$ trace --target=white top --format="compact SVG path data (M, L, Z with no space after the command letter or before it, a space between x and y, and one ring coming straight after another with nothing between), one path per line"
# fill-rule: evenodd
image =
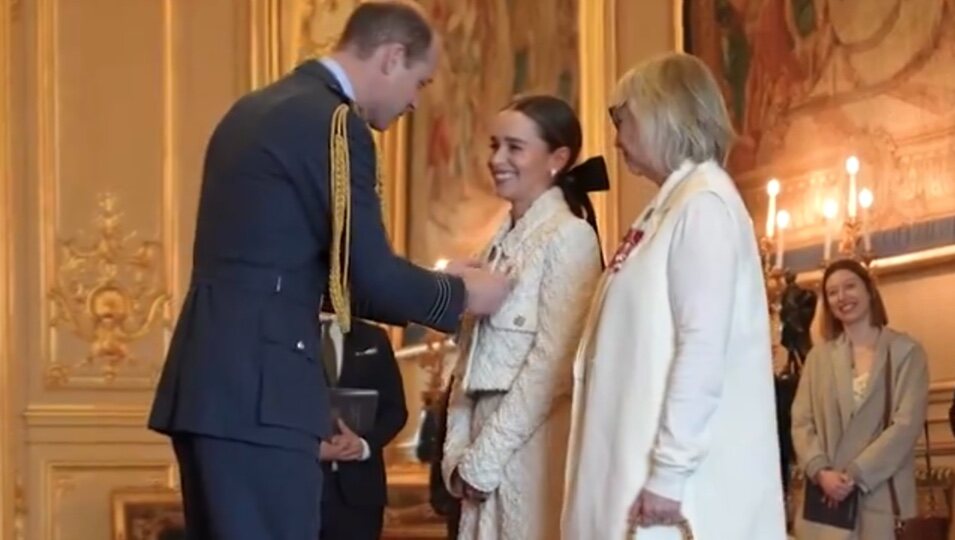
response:
M702 456L703 441L708 421L719 403L733 306L737 254L731 243L715 242L715 238L733 238L736 228L723 202L714 193L703 193L690 199L674 230L667 269L671 307L677 340L670 383L663 412L659 437L652 454L653 466L645 488L655 493L676 500L681 499L685 477L692 473Z
M855 407L858 408L863 402L870 378L870 374L867 372L856 376L854 376L852 384L853 396Z

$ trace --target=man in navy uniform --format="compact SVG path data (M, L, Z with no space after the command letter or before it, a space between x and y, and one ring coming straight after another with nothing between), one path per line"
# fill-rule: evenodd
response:
M431 273L394 255L384 229L377 183L377 160L369 126L380 131L413 107L418 93L429 81L437 63L438 39L423 12L412 4L395 0L363 3L351 14L335 52L330 57L306 62L281 80L239 99L216 127L207 148L194 247L192 280L170 346L149 420L150 428L170 436L179 464L188 539L316 540L319 534L322 475L318 458L320 441L331 437L329 403L318 346L318 314L327 290L344 332L348 332L352 314L392 324L418 323L446 332L454 331L463 312L483 315L495 312L510 288L507 277L460 263L447 273Z
M324 483L322 498L322 528L320 540L378 540L382 533L384 508L387 502L387 486L383 450L401 431L408 417L401 375L387 333L375 325L355 319L348 334L344 334L336 319L323 314L321 347L327 379L330 385L346 389L375 390L378 397L374 421L366 433L355 432L355 426L339 425L339 434L321 444L320 458L323 463Z

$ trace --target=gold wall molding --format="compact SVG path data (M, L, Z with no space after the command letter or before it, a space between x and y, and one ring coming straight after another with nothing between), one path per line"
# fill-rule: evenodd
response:
M12 197L11 132L11 86L13 81L11 76L12 48L11 29L14 12L17 7L15 0L0 0L0 538L13 537L19 507L13 469L15 445L13 415L13 349L11 345L13 260L12 253L14 237Z
M249 26L247 30L249 37L249 75L248 86L243 90L247 91L261 87L279 78L282 74L280 56L281 47L280 32L281 25L280 16L281 0L248 0Z
M156 540L163 530L172 527L178 528L183 525L184 515L181 502L181 493L174 488L152 486L148 487L120 488L113 491L111 495L112 527L112 539L117 540Z
M42 463L41 498L43 506L41 530L41 538L50 539L58 539L63 537L64 521L62 512L65 498L75 490L80 475L110 472L120 472L128 474L139 472L147 472L146 485L152 487L173 489L178 488L178 471L173 463L166 461L129 461L107 460L100 461L84 460L46 460ZM107 513L111 510L108 500L104 498L102 506Z
M616 80L616 39L615 24L616 0L578 0L579 20L578 24L580 77L580 118L583 129L583 145L582 156L603 155L607 162L608 171L617 171L617 153L614 147L608 115L608 101L610 91ZM604 252L610 254L617 247L619 227L619 175L610 174L610 191L593 195L593 201Z
M155 370L150 367L125 377L121 368L130 366L133 358L126 349L131 341L140 337L143 326L136 318L144 308L140 303L157 291L135 289L124 291L104 284L86 297L91 301L85 310L64 309L63 299L76 299L75 291L62 286L63 273L83 258L76 253L62 252L66 259L58 265L55 249L60 228L60 165L58 151L60 140L58 113L59 101L57 39L59 24L56 0L37 0L35 16L36 86L36 173L40 183L39 210L41 235L40 280L43 286L42 296L54 300L41 302L40 317L47 336L42 341L42 356L44 360L44 381L47 388L71 387L129 389L151 389L155 383ZM162 0L162 119L160 240L141 244L140 260L157 261L158 268L139 268L133 272L156 270L161 275L159 288L163 299L157 314L151 317L147 329L160 319L168 322L174 309L171 303L179 292L178 255L172 247L179 233L175 212L177 193L175 177L174 120L175 105L174 70L173 0ZM103 362L104 369L97 374L76 375L77 364L59 359L54 332L63 325L70 326L76 335L92 344L91 360ZM105 229L100 228L102 243L96 248L103 263L119 253L110 250L118 238L107 238ZM162 350L149 352L149 364L158 364ZM100 201L101 219L106 219L105 203ZM63 316L80 314L86 317L71 320ZM131 268L137 267L138 262L126 261ZM168 340L168 327L162 339Z
M13 517L12 521L13 537L17 540L24 540L26 532L26 521L28 513L27 498L26 491L22 476L18 474L15 482L13 494Z
M177 217L177 209L179 197L179 185L176 179L178 164L175 146L176 128L175 54L174 45L175 41L173 0L162 0L162 27L163 41L162 45L163 115L162 172L162 212L161 217L162 243L165 247L163 258L165 265L164 275L168 295L163 316L168 322L177 311L175 304L181 297L179 269L179 257L181 250L175 248L178 244L180 221Z
M33 403L28 406L23 415L27 428L46 427L132 427L142 429L145 424L149 409L144 405L82 404L51 404Z
M99 209L95 218L96 233L85 245L74 238L63 239L59 245L61 253L54 284L49 293L52 314L49 323L51 329L65 329L88 345L87 355L79 361L66 362L53 355L46 368L45 379L49 387L111 384L132 364L143 361L130 349L131 345L168 320L164 315L170 296L166 291L162 263L163 247L158 241L134 241L136 232L127 233L121 224L122 216L116 196L106 192L100 196ZM152 379L148 378L142 383L151 384Z

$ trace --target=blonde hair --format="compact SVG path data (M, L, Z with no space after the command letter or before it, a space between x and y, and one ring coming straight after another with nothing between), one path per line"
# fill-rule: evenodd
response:
M612 101L615 107L626 106L638 124L642 142L650 147L650 155L659 156L658 166L666 173L674 171L687 159L699 164L710 159L724 165L735 136L730 118L718 84L707 66L696 57L681 53L668 53L640 64L628 71L617 84Z

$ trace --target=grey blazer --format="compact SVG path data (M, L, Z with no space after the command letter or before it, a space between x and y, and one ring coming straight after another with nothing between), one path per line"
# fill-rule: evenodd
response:
M929 377L925 352L919 343L905 334L886 328L878 339L869 383L859 407L855 407L852 390L852 362L850 344L845 336L817 345L809 354L792 407L792 435L799 465L810 479L823 468L848 471L862 490L860 520L854 533L802 521L801 505L797 515L797 537L816 540L837 540L863 537L867 540L892 537L892 509L887 479L893 477L903 519L916 515L916 498L914 452L926 415L929 389ZM886 369L891 355L892 405L890 427L883 430Z

